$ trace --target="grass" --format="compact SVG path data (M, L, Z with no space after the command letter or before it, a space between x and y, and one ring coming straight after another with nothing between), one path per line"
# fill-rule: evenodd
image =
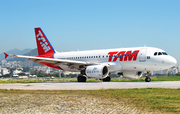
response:
M0 79L0 83L31 83L46 82L77 82L77 79L75 78L61 78L57 79L14 79L6 80ZM159 76L157 77L151 77L151 81L180 81L180 76ZM145 78L140 78L138 79L111 79L111 82L144 82ZM99 80L91 79L87 79L87 82L99 82Z
M151 77L151 80L154 81L180 81L180 76L160 76L156 77Z
M79 91L81 90L73 91L66 90L60 91L49 91L37 90L31 91L33 90L0 90L0 94L3 93L5 97L6 96L10 96L9 97L10 100L12 94L13 96L18 95L23 95L27 94L36 95L37 97L41 95L43 96L46 95L52 96L53 95L77 95L81 96L84 95L88 97L91 97L99 99L105 99L109 101L120 102L124 102L124 103L136 108L140 110L151 110L152 112L171 113L175 113L179 114L180 112L180 89L173 89L153 88L145 88L143 89L117 89L99 90L95 90ZM18 101L18 99L14 99L14 101ZM39 101L34 101L34 103L38 102ZM13 106L13 102L11 100L12 104ZM7 100L8 102L8 99L6 99Z
M145 109L148 107L152 110L158 110L162 112L169 112L176 113L180 113L180 89L169 89L153 88L150 88L146 89L123 89L115 90L117 89L106 90L102 90L98 92L97 91L91 92L92 95L94 93L95 96L101 96L109 98L116 98L117 100L124 101L133 105L136 107L138 107L141 109Z
M151 79L151 81L180 81L180 76L160 76L156 77L150 77ZM117 82L139 82L143 81L144 83L145 79L146 78L140 78L138 79L113 79L110 81Z
M0 79L0 83L34 83L49 82L74 82L78 81L74 78L70 79L66 78L62 79L10 79L8 80Z

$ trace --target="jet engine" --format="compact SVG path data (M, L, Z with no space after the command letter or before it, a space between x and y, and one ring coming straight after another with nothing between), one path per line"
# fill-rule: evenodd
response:
M101 64L102 65L97 65L87 66L87 68L85 70L85 74L87 77L91 77L101 79L106 78L108 76L109 72L108 66Z

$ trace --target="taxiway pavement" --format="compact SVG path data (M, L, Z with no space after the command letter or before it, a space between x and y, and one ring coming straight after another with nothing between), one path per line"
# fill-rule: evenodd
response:
M175 89L180 88L180 81L154 81L150 82L85 82L81 83L77 82L66 82L52 83L54 82L48 83L14 83L4 84L0 84L0 89L12 89L29 90L91 90L108 89L121 89L138 88L173 88Z

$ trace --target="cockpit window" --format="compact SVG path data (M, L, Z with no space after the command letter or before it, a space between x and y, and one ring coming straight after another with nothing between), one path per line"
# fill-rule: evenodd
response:
M162 52L163 55L169 55L165 52Z
M169 55L165 52L154 52L154 56L161 55Z
M160 52L158 52L158 55L162 55L162 53Z
M155 52L154 55L155 57L157 54L157 52Z

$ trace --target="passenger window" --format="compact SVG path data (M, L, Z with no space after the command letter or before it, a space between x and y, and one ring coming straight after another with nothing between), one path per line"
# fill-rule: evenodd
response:
M160 53L159 51L158 55L162 55L161 51Z
M157 54L157 52L155 52L154 55L155 57Z

